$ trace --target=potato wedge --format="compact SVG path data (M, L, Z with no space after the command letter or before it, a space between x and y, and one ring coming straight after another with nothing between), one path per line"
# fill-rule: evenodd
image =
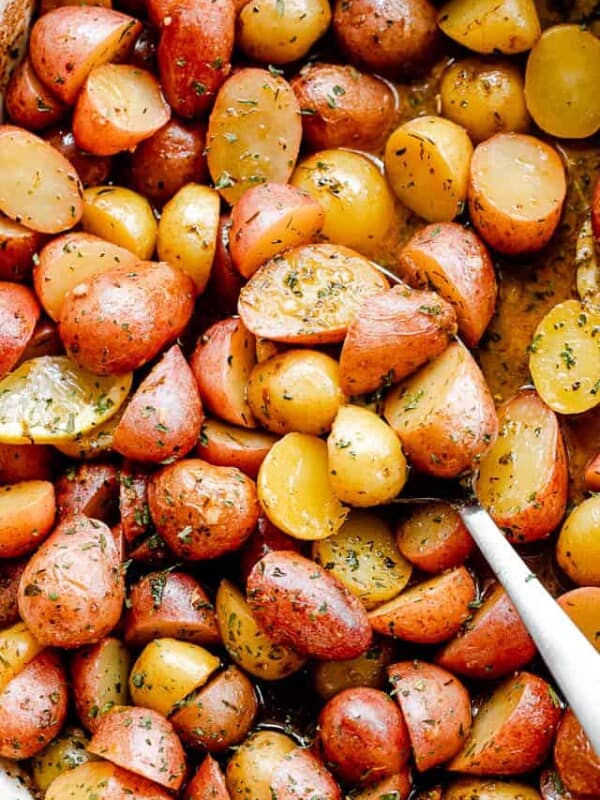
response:
M113 520L115 515L119 485L119 474L115 465L111 463L94 463L90 464L80 464L70 469L56 481L55 486L58 515L60 521L73 515L82 514L92 518L101 520L110 524Z
M238 468L252 478L256 479L261 465L269 451L279 437L263 431L238 427L213 419L206 418L203 422L196 452L200 458L217 466L229 466Z
M448 785L444 793L444 800L472 800L476 797L482 800L542 800L539 792L534 789L529 785L512 781L490 780L480 780L469 778L459 778Z
M117 706L126 705L129 699L127 682L130 668L130 654L120 640L113 637L106 637L96 644L79 649L73 656L70 666L71 682L76 710L80 721L84 728L93 733L96 729L103 714Z
M558 597L557 602L593 645L600 651L600 632L598 624L600 617L600 587L586 586L571 590Z
M0 558L17 558L34 550L48 535L54 524L56 512L56 499L53 485L46 481L27 481L0 487Z
M46 238L43 234L34 231L15 221L0 213L0 276L1 280L18 281L30 276L34 254L40 250Z
M569 791L587 796L593 796L600 793L600 759L593 749L586 735L571 709L567 709L559 726L554 747L554 759L559 777Z
M559 565L571 579L578 585L600 586L600 495L596 494L583 501L573 509L565 521L560 531L556 546L556 556Z
M230 796L225 782L225 778L221 770L217 761L208 754L203 761L191 780L187 785L183 798L185 800L203 800L207 797L211 797L214 800L230 800Z
M407 518L401 520L397 526L396 537L398 549L407 560L424 572L436 574L462 565L475 548L474 542L457 512L450 505L440 502L414 506Z
M290 536L282 531L270 522L267 517L261 514L256 527L241 549L239 555L239 563L240 573L244 583L255 564L266 554L274 550L292 550L301 554L305 553L306 548L303 542Z
M475 52L515 54L529 50L535 43L540 35L541 28L534 0L502 0L498 3L493 0L450 0L440 10L438 17L438 25L446 35Z
M85 231L132 252L140 259L150 259L154 252L156 243L158 226L150 204L146 198L126 187L114 185L95 185L84 190L84 201L82 224Z
M91 761L66 772L55 779L46 792L45 800L82 800L88 797L94 797L98 800L129 800L134 797L138 800L171 800L172 795L153 782L138 776L107 761Z
M275 768L271 777L270 788L273 798L280 800L310 800L315 796L323 800L341 800L342 796L341 790L324 764L314 753L303 747L296 747L293 751L287 753Z
M43 646L38 642L22 622L18 622L0 632L0 692L4 690L8 683L22 671L26 665L30 662L43 650Z
M393 659L393 653L389 641L382 640L355 658L336 661L328 660L321 660L312 664L312 675L314 688L319 697L324 701L328 700L339 692L349 688L362 687L368 687L378 689L384 688L386 681L385 669Z
M237 749L227 765L226 776L226 782L231 798L244 796L248 800L273 800L271 780L276 769L286 755L297 748L297 743L289 736L279 732L267 730L259 730L247 738Z
M31 766L32 777L37 788L44 794L54 779L64 772L86 763L94 758L86 749L89 741L84 731L80 728L67 726L60 734L32 759Z

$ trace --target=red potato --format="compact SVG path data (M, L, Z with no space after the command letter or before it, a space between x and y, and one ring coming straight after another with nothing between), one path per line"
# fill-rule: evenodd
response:
M80 463L72 470L67 471L55 484L58 515L61 520L71 516L80 514L109 523L113 520L116 509L119 486L119 473L117 468L113 463Z
M467 346L473 347L478 343L493 315L496 301L497 287L493 264L487 249L479 237L471 230L451 221L428 225L414 235L402 249L399 259L399 275L412 286L432 289L453 306L457 316L459 333Z
M91 186L106 184L109 180L112 167L112 158L108 157L93 156L84 152L77 147L72 131L66 127L57 126L43 132L43 138L69 160L78 174L84 188Z
M594 751L590 742L571 709L567 710L558 728L554 749L554 760L559 777L569 791L591 797L600 795L600 757Z
M436 574L463 564L473 551L475 546L472 538L457 512L449 505L439 502L414 507L407 519L401 520L396 529L396 542L402 555L421 570L428 573Z
M367 151L373 150L384 141L394 124L395 97L391 89L385 82L367 73L362 73L352 66L308 62L290 82L300 105L304 138L315 150L349 147Z
M513 775L528 772L540 766L550 750L562 712L560 702L549 684L536 675L520 671L496 688L480 709L462 749L446 767L450 770L475 775Z
M237 313L237 304L240 291L245 281L233 265L229 248L229 233L231 225L230 214L222 214L220 218L215 253L208 284L203 299L217 309L223 316Z
M59 331L67 353L80 365L97 374L119 374L138 368L153 358L170 342L176 339L186 326L192 314L195 292L192 280L181 271L164 262L145 262L139 261L132 273L131 267L119 267L95 275L68 291L60 318Z
M64 355L64 350L58 332L56 324L47 318L42 316L38 321L17 366L30 359L46 356Z
M584 481L586 489L597 492L600 491L600 453L599 453L589 461L585 469Z
M535 645L528 633L511 601L501 585L496 585L486 597L465 626L464 630L444 646L436 658L437 663L454 673L469 678L489 680L505 676L531 661L536 653Z
M470 217L477 231L488 244L500 252L511 255L536 251L545 246L554 234L560 219L567 188L564 166L558 153L552 146L535 137L516 133L500 133L479 144L474 151L470 167L468 198Z
M65 104L72 105L91 70L95 67L127 54L141 29L141 23L129 16L107 8L75 5L56 8L39 18L32 28L29 46L29 55L35 72L43 83Z
M225 778L221 770L217 761L209 754L205 758L192 779L188 784L184 792L183 800L206 800L206 798L211 798L211 800L231 800L225 781Z
M119 502L119 513L125 540L130 545L148 532L151 522L148 504L147 491L149 479L149 472L147 467L124 460L121 466L120 473Z
M264 556L254 567L248 577L247 586L248 603L260 627L274 643L292 647L300 653L317 658L333 660L349 659L359 655L369 647L372 637L366 612L361 602L327 571L308 559L292 551L273 551Z
M228 422L248 428L256 427L256 422L246 400L245 393L246 384L256 361L254 336L246 328L240 318L229 318L215 323L201 336L190 360L190 366L198 385L202 401L206 408L218 417Z
M186 119L205 115L214 102L216 93L230 71L230 63L233 49L235 13L232 0L182 0L176 4L170 3L166 16L161 20L163 24L157 55L161 83L166 98L174 112Z
M214 645L220 643L220 636L213 607L203 588L191 575L177 571L166 570L150 573L142 578L130 588L129 603L124 622L124 639L129 647L140 647L157 638L170 637L203 645Z
M177 556L191 561L210 559L238 549L255 527L260 512L254 482L236 468L216 467L198 459L183 459L158 471L152 476L148 489L149 510L158 533Z
M247 190L234 206L231 216L231 226L229 240L232 263L245 278L249 278L264 262L289 248L313 242L323 226L325 215L323 207L310 195L290 185L267 182Z
M265 516L261 514L256 527L240 551L240 568L242 576L245 582L256 563L268 553L277 550L292 550L303 554L303 549L301 541L290 536L279 529Z
M33 263L33 256L41 247L45 239L43 235L31 230L1 214L0 215L0 280L19 281L29 276Z
M197 385L193 375L178 346L174 345L166 353L140 385L128 404L114 433L113 449L127 458L139 461L160 463L171 458L178 458L187 454L195 445L199 435L203 418L203 412Z
M55 779L46 792L45 800L80 800L93 797L97 800L131 800L132 796L136 800L172 800L172 795L156 784L106 761L91 761L64 772Z
M113 707L125 705L129 702L127 682L130 668L130 654L120 640L112 637L107 637L95 644L78 649L75 653L70 663L71 683L75 707L81 724L89 731L93 733L97 728L103 715Z
M58 654L46 648L29 663L6 686L0 694L0 756L12 759L22 759L31 757L37 753L58 734L63 725L67 715L68 691L65 673Z
M140 542L135 544L128 552L129 557L134 561L149 565L155 568L166 566L166 562L170 559L171 554L165 542L156 533L152 533Z
M345 689L327 702L319 716L319 740L324 759L329 766L346 784L373 784L400 772L406 765L410 752L408 731L401 712L391 698L381 690L367 687Z
M557 602L566 613L596 648L600 653L600 587L592 586L582 586L567 592L557 598Z
M1 281L0 286L0 378L14 368L21 357L33 333L40 314L40 306L33 292L28 288L20 284Z
M368 786L357 792L352 795L355 800L380 800L388 796L391 800L407 800L412 792L412 783L408 766L402 772L389 777L372 786Z
M349 323L340 358L340 382L342 390L349 395L369 393L398 382L443 351L457 331L456 316L451 306L434 292L414 290L406 285L397 285L385 292L368 298L359 309L354 319Z
M0 484L16 483L20 481L35 480L49 480L53 474L52 464L54 452L53 448L47 445L14 445L1 443L0 448Z
M11 625L19 620L18 601L18 588L21 576L27 563L27 559L22 559L18 560L3 560L0 564L0 627L4 628Z
M284 756L272 772L270 783L270 789L273 800L312 800L317 797L321 800L341 800L342 796L341 790L322 762L310 751L301 747L297 747Z
M103 64L94 68L88 76L78 96L72 122L75 141L81 149L98 156L109 156L134 148L142 141L150 137L169 121L171 111L162 94L159 83L149 71L123 64Z
M378 607L369 613L369 619L373 630L378 633L422 644L432 644L445 641L456 634L469 615L471 603L475 600L476 590L473 578L465 567L460 567L405 590L394 599Z
M402 711L412 746L417 769L421 772L444 763L461 749L471 725L471 710L469 693L459 680L445 670L432 664L416 660L392 664L387 668L389 679L393 687L394 696Z
M88 746L88 751L132 772L156 783L172 791L177 791L183 783L186 767L185 755L181 743L170 722L160 714L148 708L120 706L103 715Z
M65 115L68 109L59 101L39 79L32 68L30 59L26 57L14 70L6 88L5 103L7 114L12 123L30 130L41 130L55 123Z
M238 468L252 478L256 479L261 464L278 437L270 433L233 426L213 419L206 419L203 423L201 432L196 451L198 456L212 464L219 466L229 466Z
M115 627L120 617L125 594L119 554L110 530L104 523L76 514L60 523L32 556L21 578L18 601L21 617L38 641L43 645L70 648L99 641Z
M54 486L49 481L27 481L0 487L0 558L17 558L34 550L45 538L53 527L56 510Z

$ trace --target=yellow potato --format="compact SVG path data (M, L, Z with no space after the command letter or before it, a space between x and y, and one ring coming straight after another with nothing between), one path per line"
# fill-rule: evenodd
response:
M492 800L542 800L540 793L530 786L512 781L505 781L494 779L481 780L469 778L461 778L450 783L444 791L443 800Z
M320 151L309 156L299 163L291 178L291 184L308 192L321 204L325 211L325 220L321 233L321 237L335 244L344 245L366 255L372 254L377 248L394 221L394 198L384 177L373 162L359 153L340 149Z
M59 442L54 445L59 451L70 458L86 460L106 455L111 452L114 432L124 412L124 406L121 406L118 412L111 418L85 433L80 433L73 440Z
M398 127L391 135L386 144L384 160L386 174L394 191L403 204L415 213L431 222L451 221L462 211L466 199L469 170L473 147L465 129L450 120L435 116L423 116L411 120Z
M256 365L252 371L246 387L248 405L261 426L274 433L296 432L320 435L328 432L339 409L345 399L339 384L339 365L332 357L318 351L294 349L275 356Z
M386 668L392 661L393 653L391 646L386 642L382 642L355 658L335 661L314 661L312 674L315 691L323 700L327 700L344 689L363 686L380 689L384 687L387 681Z
M94 732L100 723L102 715L117 706L129 704L128 678L132 661L129 652L121 641L113 637L108 637L95 644L78 650L71 661L71 683L76 711L83 726L89 731Z
M288 647L273 644L259 628L243 595L230 581L224 579L219 586L216 598L215 609L223 643L230 657L247 672L256 677L265 680L278 680L300 670L307 660Z
M297 746L295 741L287 735L273 731L264 730L256 732L247 738L236 750L227 767L226 776L227 787L232 798L238 798L242 797L246 800L273 800L273 794L271 788L271 778L277 766L286 755Z
M192 278L199 293L203 292L209 279L216 246L219 223L220 201L219 195L214 189L194 183L189 183L182 187L164 206L158 227L157 250L160 259L178 267Z
M363 602L366 608L370 609L393 598L403 590L411 577L412 566L402 555L398 549L392 530L387 522L372 512L353 510L337 534L313 544L312 555L314 560L329 571Z
M600 586L600 494L595 494L582 502L569 514L559 534L556 547L556 555L559 565L575 583L581 586Z
M557 598L558 603L600 654L600 631L598 623L600 619L600 587L592 586L584 586L569 591Z
M23 668L39 654L43 648L34 637L23 622L18 622L0 632L0 693L8 683L21 672Z
M39 789L44 793L55 778L61 774L91 760L95 760L95 756L88 753L86 748L89 741L83 729L72 727L66 727L62 733L33 758L31 763L33 780Z
M321 540L337 532L347 517L348 509L334 494L329 484L329 472L326 443L314 436L290 432L272 446L260 468L257 480L258 497L263 511L272 523L295 538L305 540Z
M327 445L330 484L335 494L342 502L361 507L386 504L402 490L407 478L407 464L398 438L390 426L372 411L358 406L346 405L340 409L334 421Z
M534 0L450 0L440 10L437 23L446 35L475 52L515 54L529 50L539 37L541 28Z
M218 658L200 646L170 638L153 639L144 649L136 661L130 673L129 688L133 704L153 709L166 716L193 691L206 683L209 678L219 666L220 662Z
M554 411L564 414L576 414L592 409L600 403L600 318L600 308L573 299L557 304L544 317L537 328L531 344L529 365L534 384L541 397Z
M82 224L85 231L115 244L132 252L142 260L150 259L154 251L157 234L157 224L148 200L141 195L125 187L100 185L88 188L84 192L84 202Z

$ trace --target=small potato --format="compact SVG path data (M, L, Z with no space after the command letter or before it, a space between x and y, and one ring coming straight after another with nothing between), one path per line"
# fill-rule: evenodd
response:
M422 472L441 477L455 477L472 468L490 448L497 436L498 422L492 397L480 369L468 351L457 343L452 343L436 359L387 394L385 406L385 417L400 439L409 461Z
M180 741L171 723L160 714L150 709L122 706L111 710L102 717L88 746L88 751L172 791L177 791L183 783L186 767L184 751Z
M111 173L113 161L111 157L93 156L81 150L77 146L71 129L67 127L58 125L50 128L42 134L44 139L62 154L73 166L78 174L84 188L108 183Z
M87 232L128 250L143 260L151 257L155 248L158 227L148 200L137 193L123 186L97 185L85 190L82 221L83 229Z
M289 433L273 445L260 467L257 480L257 487L259 502L265 514L272 523L286 533L298 539L312 541L323 539L337 532L348 515L348 508L339 501L329 483L329 471L327 445L317 437L298 433Z
M315 244L296 248L267 262L258 269L240 292L238 310L243 323L254 335L279 342L310 345L336 343L343 340L349 324L363 302L389 287L387 280L373 262L341 245Z
M204 419L196 451L198 456L204 460L216 466L229 466L238 468L256 481L259 469L266 456L278 437L262 431L242 428L211 419Z
M238 16L236 42L245 54L254 60L268 64L286 64L304 57L315 43L328 29L331 19L331 9L328 0L296 0L282 4L274 0L254 0L251 5L245 2Z
M436 56L439 34L436 23L436 10L428 0L413 0L399 4L384 0L337 0L333 20L333 29L339 44L353 62L367 67L371 72L389 74L394 76L421 72L426 69Z
M218 194L214 189L194 183L187 183L164 206L158 228L157 251L159 258L178 267L193 280L199 294L203 293L208 283L215 253L219 222L220 199Z
M600 620L600 587L587 586L571 590L557 598L557 602L593 645L600 651L600 631L598 627L598 620Z
M428 225L415 234L402 249L399 259L399 274L409 285L422 289L432 289L453 306L458 322L458 330L463 340L469 347L473 347L479 342L493 315L496 303L497 287L493 264L487 249L481 240L472 230L451 222Z
M53 527L56 511L56 499L53 485L46 481L27 481L0 487L0 558L17 558L34 550L46 537Z
M312 666L312 673L314 688L319 697L323 700L328 700L339 692L349 688L366 687L377 689L383 689L386 681L385 667L393 660L391 647L388 642L380 642L356 658L336 661L327 660L314 662Z
M95 374L120 374L139 367L148 362L183 331L192 314L195 293L191 279L177 269L164 262L138 262L133 273L129 267L119 267L95 275L75 287L67 294L59 322L59 331L66 350L73 356L73 360Z
M8 683L20 673L44 648L40 644L22 622L17 622L13 625L0 632L0 691L4 690Z
M58 233L74 226L80 221L83 212L82 189L79 178L71 163L43 139L21 128L3 124L0 128L0 211L13 220L38 233Z
M600 759L594 751L590 742L572 711L568 708L558 728L554 749L554 759L559 777L569 792L593 796L600 793Z
M113 463L95 463L93 464L80 464L69 470L55 482L57 512L60 521L73 515L82 514L92 518L101 520L110 524L115 515L119 483L119 472Z
M385 604L379 606L368 614L372 628L375 632L421 644L432 644L444 641L456 634L469 615L470 604L475 600L476 595L475 584L468 570L463 566L421 583L416 584Z
M77 715L84 728L92 733L96 730L102 716L113 707L126 705L129 699L127 682L130 668L130 655L120 640L112 637L107 637L95 644L79 649L73 656L70 667L71 682Z
M33 69L29 58L25 57L21 63L15 68L6 87L5 104L7 115L12 123L21 127L31 130L41 130L55 123L63 117L67 111L66 107L53 95L39 79Z
M256 361L255 352L255 338L238 317L219 321L210 327L200 338L190 360L190 365L198 386L203 403L207 409L220 418L233 424L249 428L255 427L256 423L246 397L246 385Z
M178 571L164 570L147 574L131 587L129 595L129 606L126 612L124 623L124 639L129 647L140 647L157 638L169 637L202 645L213 645L221 642L213 607L201 585L190 575Z
M142 27L140 22L129 16L108 8L72 5L56 8L41 16L32 28L29 46L29 54L34 71L45 85L61 100L68 105L72 105L88 75L94 67L113 60L118 56L126 56Z
M291 753L297 746L295 741L291 737L279 732L267 730L259 730L247 738L235 751L227 766L226 777L227 786L231 798L243 797L247 800L274 800L271 785L271 780L275 771L286 755Z
M132 148L155 133L169 121L171 111L162 94L159 83L150 72L124 64L103 64L95 67L88 76L78 96L73 116L72 126L76 143L81 149L98 156L110 156Z
M600 586L600 495L595 494L582 502L573 509L562 526L556 545L556 557L559 565L577 585L583 585Z
M466 200L470 165L473 148L465 129L450 120L436 116L424 116L415 118L399 126L387 140L384 159L386 175L393 190L402 203L412 211L430 222L451 221L462 211Z
M390 426L375 413L368 409L353 405L345 405L337 412L327 444L330 487L341 502L360 507L386 504L399 494L405 484L408 474L407 464L398 438Z
M482 601L475 601L476 610L465 626L464 630L445 645L435 658L438 664L454 673L471 679L490 680L505 676L531 661L536 653L535 645L528 633L509 597L500 585L496 585Z
M325 761L346 784L372 784L401 771L408 761L410 750L408 731L401 712L391 698L381 690L365 687L358 687L342 691L326 703L319 715L319 740Z
M551 747L562 712L559 701L549 684L537 676L526 672L521 672L503 682L481 706L462 749L447 765L447 769L473 775L511 775L529 772L542 764Z
M421 772L445 762L460 750L471 725L471 710L469 693L459 680L446 670L423 661L415 660L395 663L388 667L388 676L394 692L394 696L402 711L410 739L417 769Z
M459 0L450 0L439 10L438 23L442 31L448 36L471 50L481 53L503 53L511 55L529 50L540 36L541 29L534 0Z
M238 201L246 190L255 184L267 181L286 183L293 170L298 154L302 132L298 103L290 86L283 78L266 70L254 68L244 68L239 70L224 83L219 92L209 119L207 139L209 169L216 188L228 203L233 204Z
M69 726L63 730L59 736L50 743L32 759L31 766L32 777L37 788L44 794L54 779L64 772L72 769L93 759L92 755L87 752L88 738L82 729Z
M287 184L268 182L248 189L235 205L232 212L229 245L233 264L245 278L249 278L263 262L290 248L312 242L323 227L325 213L322 205L307 193Z
M124 599L124 586L119 555L114 539L108 527L101 522L81 515L73 515L58 525L32 556L21 578L19 590L19 608L21 616L40 644L57 647L72 648L99 641L115 627L120 616Z
M32 336L40 314L40 306L33 292L28 288L20 284L4 281L0 281L0 378L13 369L22 357Z
M67 714L68 694L66 676L58 654L46 648L24 667L4 688L0 693L0 757L14 759L25 759L37 754L58 734L64 723Z
M233 265L229 247L229 233L231 225L230 214L221 214L214 261L211 270L211 274L207 288L206 300L214 303L216 308L223 316L237 313L237 304L240 291L245 281Z
M338 363L331 357L318 351L303 349L291 349L255 365L246 384L247 401L254 416L260 425L273 433L282 434L293 432L317 435L327 433L345 399L340 387Z
M0 564L0 626L12 625L20 620L19 615L17 599L18 595L18 588L21 575L24 570L27 563L27 558L17 560L3 560Z
M97 800L130 800L134 797L138 800L172 800L172 795L156 784L106 761L92 761L65 772L55 779L46 792L45 800L82 800L93 797Z
M213 753L221 752L245 739L253 724L258 710L258 703L253 685L243 672L234 666L230 666L211 679L198 693L189 697L181 707L177 709L170 718L178 734L186 745Z
M534 252L548 244L558 226L566 193L565 171L559 155L552 146L535 137L517 133L499 133L477 146L470 164L468 195L470 217L477 231L488 244L500 252L510 255Z
M360 601L330 574L317 564L292 551L275 551L266 555L257 563L248 577L247 586L248 603L260 627L274 643L292 646L299 652L315 658L346 659L357 656L366 650L371 642L371 633L366 612Z
M409 562L404 559L396 545L389 524L380 517L368 511L352 511L338 533L313 544L312 551L313 559L332 574L363 602L366 608L370 609L393 598L403 590L410 579L412 568Z
M321 800L341 800L342 796L340 788L324 765L314 753L303 747L298 746L284 757L275 768L271 778L270 788L273 800L310 800L316 796Z
M292 80L291 85L297 97L301 110L304 139L315 149L323 150L341 147L350 147L367 151L373 150L384 141L393 126L395 105L394 94L385 82L367 73L363 73L351 66L312 62L308 62Z
M444 794L444 800L473 800L476 796L480 800L541 800L540 793L528 785L521 783L496 780L480 780L468 778L460 778L447 785Z
M32 268L34 254L39 251L45 241L46 237L0 214L0 279L8 281L20 281L29 276Z
M263 633L242 593L228 579L222 579L216 597L216 613L222 642L232 660L253 676L265 680L279 680L298 671L304 666L306 659L297 653L293 648L273 643L269 637Z
M185 789L184 800L205 800L206 796L215 800L230 800L224 776L217 761L208 754Z
M443 351L457 331L456 314L450 305L435 292L414 290L406 285L395 285L388 291L371 297L359 308L357 314L348 327L340 358L340 377L343 390L350 395L370 393L399 382L425 363Z
M385 179L376 165L364 155L349 150L336 149L320 151L303 159L297 166L291 178L292 185L310 194L324 208L324 219L321 236L324 240L351 248L367 256L372 254L389 231L395 220L394 197Z
M195 182L203 184L208 182L208 170L204 150L206 142L206 126L198 122L193 123L173 118L150 137L139 144L131 155L128 168L129 186L160 207L185 185L191 182Z
M424 572L436 574L455 567L461 566L474 550L474 542L457 512L449 505L440 502L415 506L408 517L400 522L397 528L396 537L398 549L406 559Z
M226 467L216 467L199 459L183 459L158 471L152 476L148 489L148 498L150 513L159 534L178 557L193 561L215 558L238 549L251 533L260 515L255 483L238 469Z
M293 550L300 553L304 553L306 549L301 540L296 539L286 534L270 522L266 516L260 515L256 528L240 550L239 557L239 568L241 577L244 583L255 564L266 554L275 550Z
M512 542L530 542L548 537L560 522L566 509L568 489L568 473L565 449L557 417L532 390L524 390L506 403L498 410L499 432L495 445L481 458L475 490L481 503Z

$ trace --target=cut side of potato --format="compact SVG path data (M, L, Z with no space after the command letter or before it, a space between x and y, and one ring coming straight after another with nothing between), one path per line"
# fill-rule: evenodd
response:
M86 750L89 739L81 728L68 726L42 751L33 758L31 764L32 776L36 786L44 794L52 782L61 774L82 764L96 758Z
M111 185L95 185L84 190L84 203L82 219L82 225L85 231L130 251L142 260L151 258L155 248L158 227L150 204L144 196L125 187Z
M31 661L42 651L43 647L34 637L23 622L18 622L12 626L0 632L0 692L2 692L8 683Z
M450 0L441 9L438 16L438 24L446 35L475 52L515 54L529 50L540 36L541 28L534 0Z
M562 595L557 599L558 603L600 653L600 587L590 586L584 586L570 591Z

